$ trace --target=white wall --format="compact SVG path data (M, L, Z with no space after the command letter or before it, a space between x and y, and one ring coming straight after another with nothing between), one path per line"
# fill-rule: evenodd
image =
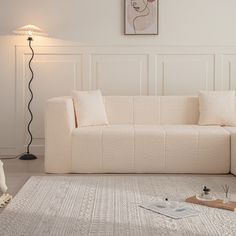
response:
M35 102L32 107L37 115L32 126L35 138L34 143L35 152L43 152L43 103L45 99L52 96L68 94L71 89L76 88L86 89L90 88L101 87L106 94L195 94L198 89L236 89L236 48L236 31L235 27L236 17L236 0L160 0L159 19L159 36L123 36L123 0L72 0L68 1L60 0L22 1L9 0L1 2L0 15L0 109L0 155L18 153L26 142L26 136L24 132L25 118L24 103L27 93L25 86L29 77L27 66L29 55L26 38L11 35L12 30L26 24L35 24L46 30L51 38L36 38L34 42L36 53L34 64L36 75L34 83L35 91ZM114 70L116 72L113 80L109 80ZM119 77L117 70L122 72Z
M25 0L8 0L6 1L1 1L0 16L0 35L8 35L16 27L31 23L40 26L49 32L50 36L57 38L89 44L136 44L155 45L159 44L170 45L170 44L179 45L235 45L236 37L235 26L236 16L235 14L236 4L235 0L160 0L160 12L159 36L123 36L123 14L124 0L43 0L39 1Z

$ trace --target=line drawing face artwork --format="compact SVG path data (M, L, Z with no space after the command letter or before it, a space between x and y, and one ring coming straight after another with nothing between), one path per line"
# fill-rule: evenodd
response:
M158 24L157 20L158 16L158 0L125 0L125 34L154 34L158 34Z

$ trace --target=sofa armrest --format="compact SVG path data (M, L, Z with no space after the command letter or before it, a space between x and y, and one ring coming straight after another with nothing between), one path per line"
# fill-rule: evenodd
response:
M230 133L231 145L231 173L235 175L236 175L236 127L225 127L226 130Z
M74 110L72 98L68 97L59 97L57 98L53 98L47 101L46 105L45 122L45 172L52 173L67 173L71 171L71 134L72 130L76 127Z

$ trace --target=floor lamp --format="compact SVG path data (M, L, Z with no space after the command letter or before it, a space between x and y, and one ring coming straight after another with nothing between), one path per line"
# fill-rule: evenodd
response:
M30 115L30 119L28 123L27 128L28 134L30 138L28 143L26 153L20 156L20 159L23 160L33 160L38 158L34 155L35 154L30 153L30 145L32 144L33 136L30 129L30 126L33 120L33 114L31 110L31 103L33 99L33 92L31 88L31 84L33 80L34 76L34 74L33 70L31 66L32 61L34 57L34 51L32 47L33 36L37 36L38 35L43 36L47 35L38 27L33 25L28 25L21 27L14 31L15 34L20 35L27 35L27 39L29 44L29 47L31 51L31 57L28 64L30 72L31 72L31 77L28 83L28 89L30 93L30 98L28 104L28 110Z

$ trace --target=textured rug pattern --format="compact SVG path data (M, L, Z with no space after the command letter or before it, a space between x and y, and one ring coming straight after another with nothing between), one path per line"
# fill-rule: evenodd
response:
M75 235L83 236L87 235L106 236L116 235L121 236L131 235L135 236L164 235L221 235L236 235L236 213L218 209L208 208L203 206L191 205L192 207L201 211L200 216L178 220L174 220L138 207L138 204L154 202L167 197L171 200L177 200L182 201L187 197L199 192L204 184L208 186L218 195L222 197L222 192L221 185L226 183L230 185L231 198L236 199L236 177L230 176L207 176L185 175L78 175L74 176L39 176L31 177L13 200L0 215L0 236L32 236L36 235L45 236L58 236L63 235L68 236Z

